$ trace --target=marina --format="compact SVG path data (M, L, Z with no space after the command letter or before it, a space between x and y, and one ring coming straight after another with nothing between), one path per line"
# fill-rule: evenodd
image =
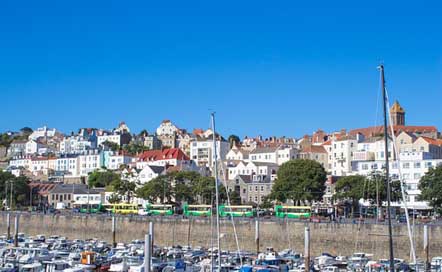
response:
M5 236L0 236L0 271L21 271L25 272L56 271L76 272L81 271L143 272L146 266L145 260L147 255L150 260L150 271L244 271L326 271L330 272L347 271L386 271L389 267L389 261L385 259L375 260L372 254L368 253L357 252L349 256L336 256L326 253L309 258L304 253L292 249L288 249L278 252L271 247L267 247L259 254L246 251L229 251L221 250L220 259L218 249L214 247L210 248L176 245L164 247L157 245L147 247L144 240L135 240L124 243L118 243L114 246L107 242L92 238L83 240L53 235L48 237L44 235L28 236L22 233L17 233L17 246L14 246L15 239L9 239ZM422 260L416 264L411 264L401 259L395 259L395 271L425 271L425 264ZM442 257L434 257L431 261L431 271L441 271ZM304 264L310 259L307 270ZM221 270L217 264L218 259L221 263Z

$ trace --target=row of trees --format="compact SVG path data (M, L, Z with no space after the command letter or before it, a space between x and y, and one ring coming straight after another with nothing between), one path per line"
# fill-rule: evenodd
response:
M134 197L139 197L154 202L159 201L163 203L177 203L186 202L190 204L196 203L203 204L210 204L214 197L215 193L215 183L214 178L203 176L196 172L189 171L177 172L173 172L158 176L147 183L142 185L131 181L129 176L121 178L119 174L108 170L106 171L96 171L90 174L88 180L89 187L106 187L106 189L115 193L111 198L109 202L121 202L120 196L125 196L128 203ZM240 196L235 192L230 192L229 196L232 204L240 204ZM226 188L220 184L219 188L221 201L225 201L227 198Z

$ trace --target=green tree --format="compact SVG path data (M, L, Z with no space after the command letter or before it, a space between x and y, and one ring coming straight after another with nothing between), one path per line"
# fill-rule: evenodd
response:
M103 171L96 170L89 174L88 179L88 183L90 187L95 188L101 188L106 187L113 184L117 182L121 179L120 175L114 172L109 170Z
M211 177L205 177L196 172L190 171L182 171L180 172L174 172L159 176L145 184L136 191L137 196L152 202L160 201L162 203L171 203L173 198L177 204L184 202L191 203L210 204L215 195L215 180ZM227 197L225 187L221 185L219 186L220 198L220 202L226 201Z
M367 184L364 195L364 199L368 200L372 205L376 204L378 197L381 206L383 201L387 201L387 188L386 177L385 172L381 172L372 172L367 178ZM390 178L391 198L392 201L398 201L402 199L401 188L401 184L399 180L391 180Z
M419 190L421 190L421 193L418 199L421 201L428 201L431 206L440 214L442 211L442 166L440 165L435 168L431 168L421 179L418 186Z
M24 127L20 129L20 132L24 135L29 135L33 133L33 130L31 128L27 127Z
M101 144L103 147L107 147L108 148L112 151L116 151L120 150L120 146L117 143L108 141L107 139L106 141L105 141Z
M241 205L241 199L240 194L236 191L231 191L230 193L229 191L230 204L233 205Z
M228 141L230 145L230 148L232 148L235 144L239 144L240 142L240 138L236 135L231 135L228 137Z
M120 195L125 195L127 203L131 203L130 202L136 190L136 184L125 178L121 179L115 180L111 183L114 192L119 194Z
M346 176L341 178L336 182L335 189L335 194L334 198L341 201L347 201L347 200L351 202L352 206L351 214L354 215L354 210L358 205L360 199L364 198L364 188L367 183L367 178L359 175L353 176Z
M12 186L12 203L13 207L26 206L29 202L29 194L30 190L29 185L30 181L26 176L22 176L16 177L10 173L0 171L0 205L4 201L6 205L9 205L10 200L11 196L11 184Z
M138 189L136 191L136 195L141 198L148 200L151 202L157 202L158 199L162 203L170 203L173 195L173 190L172 185L170 181L169 176L165 175L161 175L151 180Z
M277 178L272 188L271 197L273 199L282 202L286 202L287 200L291 200L295 203L317 201L321 200L325 189L326 173L322 165L315 161L303 159L299 159L295 160L292 160L282 164L277 173Z
M117 204L121 202L121 198L118 194L114 193L111 195L110 196L108 200L109 203L113 204Z
M143 129L139 134L138 136L143 137L149 136L148 135L148 131L145 129Z
M149 148L148 147L141 144L131 143L128 144L124 146L123 145L123 150L127 152L128 154L132 155L136 155L145 151L149 150Z
M13 141L13 138L8 135L9 134L3 133L5 134L0 134L0 146L9 147L11 142Z

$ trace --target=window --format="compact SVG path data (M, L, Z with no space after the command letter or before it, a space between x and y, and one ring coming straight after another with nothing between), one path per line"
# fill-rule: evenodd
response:
M264 186L261 186L261 192L264 192Z
M414 175L414 179L420 179L421 178L421 174L419 173L415 173Z
M425 165L426 168L432 168L432 162L426 162Z
M368 170L368 164L362 164L362 170Z
M408 163L403 163L403 168L405 169L409 169L410 167L410 163L406 162Z
M418 169L421 168L421 163L419 162L415 162L414 164L414 168Z

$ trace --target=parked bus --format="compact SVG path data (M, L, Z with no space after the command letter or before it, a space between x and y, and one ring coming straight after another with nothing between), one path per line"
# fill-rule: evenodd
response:
M212 206L210 205L191 205L185 204L183 207L183 214L187 216L211 216L212 212Z
M274 211L275 209L275 216L281 218L287 217L288 218L307 219L311 217L311 207L305 206L288 206L276 205Z
M256 214L256 212L252 205L242 205L232 206L224 205L220 205L219 208L219 215L222 217L232 216L233 217L254 217Z
M145 210L148 216L149 215L173 215L174 213L174 206L170 204L147 204Z
M140 209L142 208L140 205L136 204L108 204L110 205L106 205L106 210L112 213L117 214L138 214Z
M99 213L106 212L106 208L101 204L74 204L74 209L81 213Z

